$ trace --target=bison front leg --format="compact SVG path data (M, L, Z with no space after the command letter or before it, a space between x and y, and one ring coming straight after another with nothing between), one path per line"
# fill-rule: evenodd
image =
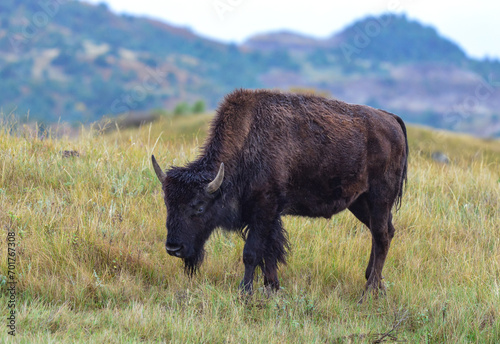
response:
M276 291L280 289L280 286L278 276L278 263L285 264L286 262L286 255L289 248L289 244L287 239L286 232L283 227L279 216L272 224L266 243L266 249L264 255L262 270L264 275L264 286L272 291Z
M275 262L264 263L262 267L263 272L264 276L264 286L268 289L272 291L276 291L280 289L278 274L277 261L273 261Z
M253 290L253 283L255 271L256 267L262 262L263 256L263 240L260 236L260 233L254 228L250 227L248 230L248 234L244 248L243 253L243 261L245 269L244 277L240 284L240 290L245 293L251 294Z
M246 293L252 293L253 281L256 267L259 265L263 271L264 279L264 285L271 290L279 290L278 269L278 263L285 263L286 250L288 245L283 227L279 218L269 223L251 226L249 230L243 253L243 260L245 267L245 274L239 288Z

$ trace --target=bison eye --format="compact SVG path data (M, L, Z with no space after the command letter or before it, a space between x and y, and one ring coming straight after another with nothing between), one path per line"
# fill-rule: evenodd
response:
M206 204L203 202L196 202L196 203L191 205L191 216L196 216L200 215L204 213L206 209Z

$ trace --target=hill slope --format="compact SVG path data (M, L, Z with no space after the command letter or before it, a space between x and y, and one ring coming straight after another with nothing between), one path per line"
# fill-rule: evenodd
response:
M0 48L7 53L0 54L0 76L3 81L0 85L0 103L6 112L15 107L22 113L30 110L32 118L49 121L66 120L95 120L105 114L144 109L171 107L181 100L192 101L203 98L212 106L224 94L236 87L255 87L259 85L252 81L254 73L259 73L261 67L252 60L254 54L243 54L236 46L226 45L198 37L188 30L174 27L151 19L115 15L104 6L95 6L80 2L66 2L52 10L52 16L42 9L37 0L27 0L20 5L13 1L3 2L0 14ZM38 27L36 21L40 13L48 18L44 26Z
M237 87L250 88L263 87L288 89L293 87L310 88L326 91L334 97L350 102L368 104L395 112L412 122L487 136L500 135L500 63L496 61L478 61L469 59L457 45L443 38L432 28L398 15L365 18L324 40L320 40L288 32L265 34L252 38L240 46L224 44L200 37L187 29L175 27L152 19L112 14L105 5L96 6L77 1L43 4L36 0L26 0L20 4L13 0L5 0L0 6L0 106L5 114L14 111L21 116L30 111L30 118L45 122L68 121L94 121L106 114L161 108L172 108L181 101L193 102L203 98L211 109L227 93Z
M283 32L259 35L249 39L244 45L247 49L264 53L271 51L288 51L293 60L301 66L300 70L293 72L272 70L261 77L266 87L278 86L284 88L299 85L328 91L335 97L349 102L366 104L386 109L399 114L408 121L430 125L435 127L467 132L482 136L500 136L500 61L478 61L468 58L456 44L440 36L435 29L409 19L403 15L384 15L379 17L369 17L359 20L340 32L325 39L317 39L287 32Z

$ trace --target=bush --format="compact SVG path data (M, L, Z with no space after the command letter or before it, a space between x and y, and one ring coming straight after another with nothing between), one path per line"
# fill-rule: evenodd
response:
M174 110L174 115L199 114L205 112L206 108L205 102L203 100L199 100L195 102L193 106L191 106L186 102L182 102L177 104Z
M191 112L188 104L186 102L182 102L178 104L177 105L174 110L174 114L177 115L185 115Z
M197 114L205 112L206 108L205 102L203 100L199 100L193 105L192 112L196 114Z

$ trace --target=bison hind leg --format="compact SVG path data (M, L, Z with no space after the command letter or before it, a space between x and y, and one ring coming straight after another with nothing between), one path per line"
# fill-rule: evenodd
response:
M371 228L370 221L370 210L367 198L367 194L363 194L357 198L348 208L355 217L361 222L369 229ZM374 258L374 244L372 239L372 246L369 261L365 272L365 276L367 280L368 280L372 271L373 264Z
M371 270L366 284L366 291L375 290L383 290L384 286L382 280L382 272L389 249L392 238L394 234L394 228L391 221L392 216L390 212L391 205L381 204L375 204L371 207L370 228L372 235L372 247Z
M355 202L349 206L349 210L363 223L370 229L372 236L372 244L369 262L365 274L367 281L364 296L369 292L375 292L376 295L380 291L384 292L385 289L382 280L382 271L395 230L392 221L392 216L391 212L392 204L387 204L383 202L379 202L376 197L372 197L368 194L362 194Z

